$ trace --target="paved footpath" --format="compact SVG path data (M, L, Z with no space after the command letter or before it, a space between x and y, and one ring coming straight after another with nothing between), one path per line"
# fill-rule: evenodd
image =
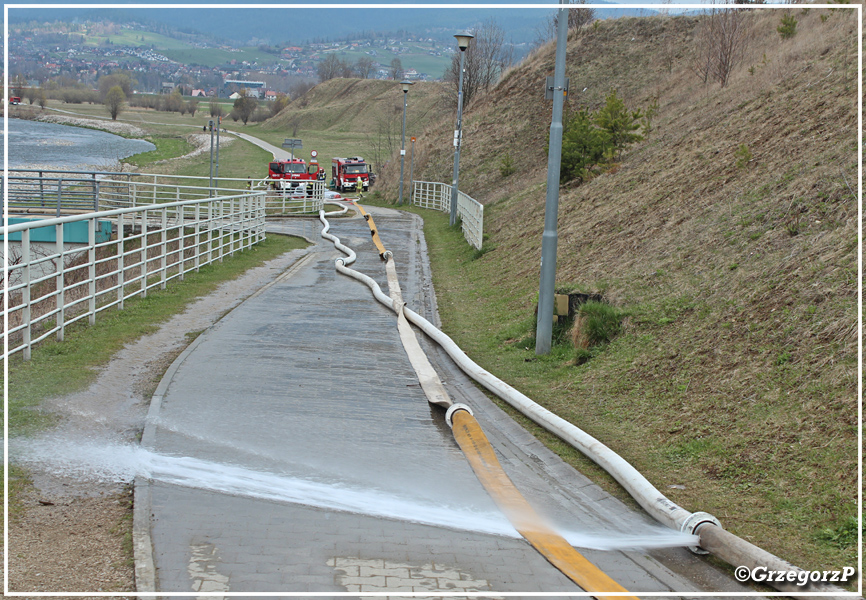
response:
M341 254L320 237L317 221L296 219L269 223L269 230L306 235L317 242L296 264L201 335L167 372L150 413L142 445L154 453L154 479L136 487L137 515L150 515L135 527L149 535L153 567L139 560L139 573L153 578L157 591L211 594L247 592L330 593L376 592L397 598L401 592L463 592L495 598L498 592L581 592L513 531L476 480L444 423L444 410L429 406L399 341L394 314L374 300L367 286L335 272L333 260ZM557 458L497 408L427 342L423 343L454 401L471 405L510 476L533 504L560 527L605 538L652 533L650 518L628 509ZM695 591L744 591L737 583L682 548L651 551L581 551L633 593L673 591L684 597ZM435 308L419 217L386 209L373 209L384 244L395 254L404 298L412 308L435 322ZM366 223L361 218L334 218L330 230L359 254L354 268L375 278L387 293L385 271L371 241Z

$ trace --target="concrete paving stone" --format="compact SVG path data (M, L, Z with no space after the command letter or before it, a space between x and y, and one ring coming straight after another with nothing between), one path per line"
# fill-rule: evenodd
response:
M340 580L343 585L351 585L374 586L383 587L386 582L386 578L383 576L361 576L357 577L351 576L342 576Z

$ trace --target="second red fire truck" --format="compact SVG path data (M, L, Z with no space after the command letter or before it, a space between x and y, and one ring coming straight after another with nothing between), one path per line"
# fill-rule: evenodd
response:
M345 158L333 158L332 163L332 187L336 190L343 192L348 191L368 191L370 183L370 172L369 167L361 157L349 157Z

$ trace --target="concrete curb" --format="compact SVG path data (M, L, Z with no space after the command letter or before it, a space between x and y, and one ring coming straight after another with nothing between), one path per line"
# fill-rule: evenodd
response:
M134 500L132 533L133 537L135 582L136 591L144 593L157 593L157 580L150 524L152 513L151 479L138 475L134 480L133 493ZM151 399L141 440L141 448L153 447L156 427L162 402L170 384L180 367L187 358L227 316L247 302L263 293L271 287L293 276L311 261L315 254L312 249L307 250L280 275L240 302L201 333L171 364L160 381Z

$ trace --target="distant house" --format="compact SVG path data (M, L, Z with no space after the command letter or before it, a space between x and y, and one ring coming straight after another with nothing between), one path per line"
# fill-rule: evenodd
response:
M419 77L419 73L414 69L410 68L410 69L405 70L403 74L406 79L409 80L418 79Z
M234 100L235 100L241 97L241 94L238 92L233 92L229 97L229 99Z
M269 91L265 91L264 98L267 101L274 101L277 99L278 95L276 91L268 90Z
M202 89L193 89L191 95L193 97L206 97L207 93Z

